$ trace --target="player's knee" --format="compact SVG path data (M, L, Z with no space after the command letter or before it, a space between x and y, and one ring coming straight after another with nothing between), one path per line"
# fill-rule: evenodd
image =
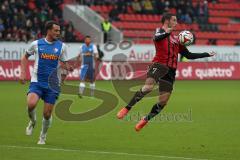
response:
M51 117L51 111L46 111L43 113L44 119L49 120Z
M35 107L37 103L37 102L33 100L29 100L28 103L28 108L29 110L33 110Z
M44 114L43 117L44 115L44 119L49 120L51 118L51 114Z
M143 92L147 92L147 93L152 91L154 87L154 85L144 85L142 89Z
M168 98L166 97L160 97L159 99L159 103L162 107L166 106L168 102Z
M167 105L167 101L165 100L161 101L158 103L163 107Z
M162 93L160 92L159 100L159 104L164 107L165 106L166 106L170 97L171 93L170 92L168 93Z
M154 87L154 85L148 85L148 91L152 91Z

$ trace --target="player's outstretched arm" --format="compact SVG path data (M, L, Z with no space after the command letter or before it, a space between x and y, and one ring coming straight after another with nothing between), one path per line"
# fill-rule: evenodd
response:
M28 61L28 59L29 55L27 54L25 54L21 59L21 70L19 80L21 84L25 84L26 82L26 69Z
M188 59L196 59L200 58L211 57L216 55L216 53L212 51L210 52L198 53L194 53L187 51L189 50L185 50L179 53Z
M212 51L207 53L209 54L209 57L211 57L216 55L216 52Z

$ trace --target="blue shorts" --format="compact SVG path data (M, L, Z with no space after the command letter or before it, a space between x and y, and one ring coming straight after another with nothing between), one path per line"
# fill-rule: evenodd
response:
M45 102L51 104L53 104L53 106L58 98L59 94L60 93L53 90L48 87L47 88L43 87L37 82L31 82L29 88L29 90L27 94L32 93L36 93L39 97L40 98Z
M86 78L92 81L96 80L95 79L95 75L94 77L95 74L95 71L93 67L94 66L88 65L83 65L81 68L80 76L80 80L84 81Z

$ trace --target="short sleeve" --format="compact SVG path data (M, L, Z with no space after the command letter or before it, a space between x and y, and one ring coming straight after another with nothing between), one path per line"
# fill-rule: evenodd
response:
M97 55L98 55L98 51L96 45L93 45L93 53Z
M82 44L79 49L79 53L77 54L81 55L82 53Z
M26 53L30 56L33 55L37 53L37 41L33 41L29 46L27 50L26 49Z
M60 57L60 61L64 62L68 60L68 56L66 43L65 45L64 42L62 46L62 51Z

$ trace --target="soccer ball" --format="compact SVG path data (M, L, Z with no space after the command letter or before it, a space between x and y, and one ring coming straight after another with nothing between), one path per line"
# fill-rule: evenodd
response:
M180 32L178 37L180 44L185 45L183 46L188 46L192 44L194 40L193 34L189 31L185 30L181 32Z

